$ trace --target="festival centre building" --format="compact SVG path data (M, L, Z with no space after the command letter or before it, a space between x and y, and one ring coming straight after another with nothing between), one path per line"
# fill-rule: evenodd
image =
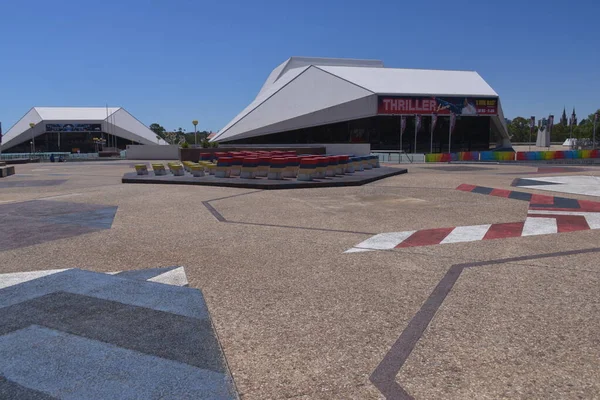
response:
M114 151L125 149L127 144L141 144L148 145L167 144L164 140L157 138L155 133L121 107L35 107L30 110L13 126L9 129L2 139L2 153L28 153L33 151L40 152L73 152L90 153L110 149Z
M369 143L372 150L398 150L402 144L402 149L409 153L449 152L449 142L451 151L470 151L487 150L491 147L507 148L511 146L499 96L476 71L457 71L385 68L382 61L345 59L292 57L273 70L253 102L217 133L212 140L229 144L294 144Z

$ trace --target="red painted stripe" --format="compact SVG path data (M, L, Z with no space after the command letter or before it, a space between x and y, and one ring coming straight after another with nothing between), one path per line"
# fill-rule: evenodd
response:
M556 218L557 222L558 232L569 232L585 230L589 230L590 228L584 216L556 215L558 216L551 216ZM548 217L548 215L544 215L544 217Z
M505 238L516 237L520 237L524 226L524 222L516 222L514 223L506 223L492 224L490 228L487 232L483 239L484 240L496 239Z
M462 184L458 186L457 189L458 190L469 192L470 192L478 186L466 184Z
M396 247L399 248L440 244L442 240L452 232L456 228L440 228L436 229L430 229L418 231L413 234Z
M579 211L592 212L600 212L600 202L591 201L587 200L578 200L580 207L581 207Z
M493 196L508 198L509 194L510 196L511 191L502 189L493 189L490 195Z
M531 199L530 204L546 204L550 205L554 204L554 197L545 195L533 194Z

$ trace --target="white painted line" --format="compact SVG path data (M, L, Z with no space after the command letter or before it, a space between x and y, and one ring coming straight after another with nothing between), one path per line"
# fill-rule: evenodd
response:
M8 287L29 281L43 277L65 271L68 269L55 269L53 270L34 271L26 272L14 273L0 274L0 289Z
M188 284L187 278L183 267L179 267L149 279L147 281L153 282L176 286L184 286Z
M355 246L357 248L385 250L394 248L417 231L406 231L404 232L396 232L384 233L376 235L362 242Z
M525 221L522 233L522 236L527 236L548 234L552 234L557 233L557 223L555 218L548 218L528 217Z
M529 209L528 214L550 215L562 215L581 216L596 215L600 215L600 212L587 212L565 211L559 211L537 210L530 210Z
M72 193L70 194L57 195L55 196L43 197L35 200L43 200L59 198L66 197L75 196L79 196L84 194L82 193Z
M600 213L590 213L584 216L587 222L590 229L600 229Z
M467 226L457 227L439 244L455 243L462 242L468 242L482 240L485 235L488 231L491 225L490 223L486 225Z
M344 252L345 253L350 253L367 252L374 251L376 250L370 249L366 249L358 248L354 247Z

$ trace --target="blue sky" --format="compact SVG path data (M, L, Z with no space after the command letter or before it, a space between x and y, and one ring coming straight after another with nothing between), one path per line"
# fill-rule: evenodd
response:
M8 1L3 3L0 18L0 120L5 131L33 106L122 106L146 124L158 122L168 129L183 128L193 131L192 120L199 119L199 129L219 130L251 101L272 69L292 55L381 59L389 67L477 70L500 95L507 117L560 115L564 105L570 111L574 105L580 118L600 107L600 3L596 0L549 1L480 0L446 1L316 0L298 1L108 0L104 1L72 0L41 1L31 0L26 2Z

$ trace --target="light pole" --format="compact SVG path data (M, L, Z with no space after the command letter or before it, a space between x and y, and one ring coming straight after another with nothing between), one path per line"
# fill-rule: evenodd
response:
M32 153L35 153L35 142L34 131L35 123L31 122L29 125L31 129L32 144L31 149L32 147Z
M197 140L197 128L198 120L193 120L192 123L194 126L195 142L195 146L197 146L198 145Z

